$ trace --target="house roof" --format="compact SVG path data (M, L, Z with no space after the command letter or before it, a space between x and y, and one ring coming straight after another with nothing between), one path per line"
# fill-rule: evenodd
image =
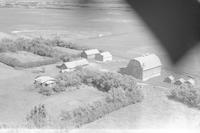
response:
M146 55L132 59L131 61L138 61L143 69L143 70L147 70L153 68L161 66L162 64L160 60L157 55L153 54L148 54L150 55Z
M100 53L98 49L91 49L83 51L84 53L88 55L92 55Z
M112 57L111 53L107 51L105 52L103 52L98 55L100 55L104 57Z
M64 64L66 67L66 68L70 69L80 66L87 65L90 63L85 59L80 59L82 60L77 60L69 62L65 62Z
M55 82L57 80L53 78L48 76L38 76L40 77L36 77L35 80L37 82L44 83L48 81L52 81Z

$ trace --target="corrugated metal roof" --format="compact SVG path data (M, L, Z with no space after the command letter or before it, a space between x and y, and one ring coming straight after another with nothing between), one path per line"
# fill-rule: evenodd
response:
M55 81L57 80L53 78L48 76L42 76L35 78L35 81L38 82L43 83L49 81Z
M88 55L92 55L100 53L98 49L91 49L89 50L85 50L84 52Z
M157 55L153 54L148 54L150 55L147 55L135 58L132 60L135 60L139 62L143 69L143 70L147 70L153 68L161 66L162 64L160 60Z
M82 60L77 60L69 62L65 62L64 65L65 65L67 69L71 69L79 66L87 65L90 63L85 59L80 59Z

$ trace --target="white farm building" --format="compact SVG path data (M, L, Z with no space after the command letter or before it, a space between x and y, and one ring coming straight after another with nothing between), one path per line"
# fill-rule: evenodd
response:
M60 66L61 70L61 72L68 72L73 71L78 67L82 67L87 65L90 63L85 59L79 59L81 60L77 60L69 62L65 62Z
M38 88L38 86L47 87L53 87L56 83L56 79L53 78L48 76L39 76L35 78L34 83Z
M160 59L154 54L148 54L150 55L146 55L132 59L127 66L126 70L126 74L132 75L132 76L136 78L144 81L154 77L162 75L161 74L161 67L162 65Z
M107 61L112 61L112 56L110 52L101 52L103 53L96 54L95 59L95 60L104 62Z
M95 55L100 53L98 49L91 49L87 50L84 50L81 54L82 59L83 58L90 59L95 59Z

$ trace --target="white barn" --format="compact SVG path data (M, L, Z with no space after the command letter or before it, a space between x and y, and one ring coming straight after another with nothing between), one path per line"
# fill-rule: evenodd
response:
M185 79L181 78L180 78L173 83L176 85L181 85L185 83Z
M96 54L95 59L98 61L102 61L103 62L108 61L112 61L112 57L111 53L106 51L107 52L101 52L103 53Z
M45 87L53 87L56 83L56 79L53 78L48 76L39 76L34 79L34 83L36 86L36 87L40 86Z
M187 80L186 79L185 84L186 84L192 87L196 86L195 85L195 80L191 78Z
M131 60L130 61L128 65L127 64L126 73L127 74L131 75L136 78L144 81L154 77L162 75L161 74L161 67L162 65L160 59L154 54L151 54L147 55L135 58Z
M100 53L98 49L91 49L89 50L85 50L81 53L81 57L88 59L95 59L95 55Z
M85 59L79 59L81 60L77 60L69 62L65 62L60 66L61 70L60 72L68 72L73 71L78 67L82 67L87 65L90 63Z
M175 77L172 75L169 76L164 79L164 82L169 83L174 83L175 81Z

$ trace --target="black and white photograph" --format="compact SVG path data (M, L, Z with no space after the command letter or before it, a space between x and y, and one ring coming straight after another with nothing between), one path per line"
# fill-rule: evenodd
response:
M200 8L200 0L0 0L0 132L15 132L76 133L122 133L137 132L141 133L158 132L193 132L197 133L200 129Z

